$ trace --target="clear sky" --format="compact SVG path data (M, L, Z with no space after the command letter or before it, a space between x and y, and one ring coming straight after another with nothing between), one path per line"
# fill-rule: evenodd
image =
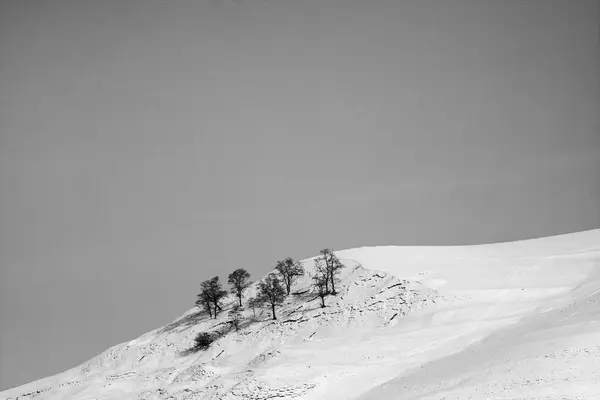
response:
M193 305L201 281L243 266L259 279L282 257L308 258L324 247L339 249L368 245L440 245L490 243L600 228L600 133L598 127L598 2L594 0L162 0L83 0L61 1L0 0L0 389L66 370L112 346L167 323Z

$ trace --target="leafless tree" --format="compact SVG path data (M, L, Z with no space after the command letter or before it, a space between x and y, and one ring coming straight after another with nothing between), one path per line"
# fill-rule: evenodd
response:
M253 297L248 300L248 306L252 309L253 313L253 316L256 317L256 308L258 308L262 307L262 299L261 299L257 297Z
M210 317L212 318L211 300L209 294L203 290L202 291L199 295L198 293L197 297L196 306L203 309L208 312Z
M325 263L327 274L328 279L331 285L331 294L336 296L335 284L337 281L337 276L341 270L344 266L337 257L334 253L332 249L327 248L320 250L321 257Z
M270 273L263 281L259 283L259 297L263 303L271 306L273 320L277 320L276 315L275 308L283 303L286 297L286 292L280 281L278 276L274 273Z
M327 285L327 277L321 274L317 274L312 276L313 284L313 292L319 296L321 300L321 306L322 308L326 307L325 302L325 298L328 294Z
M277 262L276 269L278 271L285 286L287 295L289 295L292 286L296 279L300 276L304 276L304 269L301 263L295 261L289 257Z
M249 279L250 275L247 270L243 268L239 268L232 272L228 277L228 284L232 285L231 292L235 294L239 301L239 306L242 307L242 298L244 290L249 287L250 283Z
M237 332L239 329L239 325L242 318L241 310L241 306L240 306L236 304L232 307L228 313L231 322L234 326Z
M213 308L214 312L214 318L217 318L218 312L222 310L220 303L223 298L227 295L227 291L223 290L218 276L217 276L209 280L202 282L201 287L202 290L199 296L209 303L212 303Z
M314 259L314 268L316 276L318 276L322 277L325 286L325 290L326 294L330 294L329 287L329 273L324 262L323 263L323 258L319 257L318 257Z

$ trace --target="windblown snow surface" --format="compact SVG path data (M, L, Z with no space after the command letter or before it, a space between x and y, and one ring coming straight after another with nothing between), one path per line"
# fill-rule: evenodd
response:
M525 399L529 400L600 399L600 229L578 233L509 243L448 247L366 247L336 252L345 265L337 296L329 296L324 310L309 289L310 277L301 279L281 310L277 321L271 321L269 310L259 311L255 318L248 309L239 333L227 323L227 309L236 301L232 298L225 303L224 311L215 321L193 308L170 324L111 348L85 363L63 373L2 392L0 399L229 399L407 399ZM187 352L199 331L220 332L224 335L205 351ZM303 261L310 271L312 260Z

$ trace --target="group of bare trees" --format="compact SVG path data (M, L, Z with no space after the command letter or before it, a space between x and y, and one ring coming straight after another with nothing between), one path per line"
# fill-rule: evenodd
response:
M196 305L203 308L208 312L210 316L216 318L219 311L222 311L221 304L222 299L227 295L227 291L223 290L223 289L218 276L201 283L201 292L198 296L198 300L196 301Z
M217 318L219 311L222 311L221 302L227 295L227 291L223 289L218 276L216 276L201 283L201 291L197 296L196 305L208 312L211 317ZM239 307L242 307L242 298L244 290L249 287L251 283L249 280L250 275L244 268L239 268L231 273L228 278L228 282L231 286L230 292L234 294L239 299Z
M303 265L289 257L276 263L275 272L268 274L262 281L258 282L256 295L248 299L246 303L248 307L252 309L254 317L256 317L256 309L267 307L271 308L272 319L276 320L276 308L282 305L298 278L305 275L305 271ZM331 249L323 249L315 260L315 274L311 276L313 292L321 298L321 306L325 308L325 296L337 294L335 286L338 281L337 277L343 265ZM222 311L221 302L229 293L223 289L218 276L211 279L201 283L201 291L197 297L196 305L204 310L212 317L217 318L219 312ZM237 299L237 303L230 308L228 315L233 326L238 330L242 316L244 291L251 285L250 274L242 267L232 272L228 277L228 282L231 286L230 291Z

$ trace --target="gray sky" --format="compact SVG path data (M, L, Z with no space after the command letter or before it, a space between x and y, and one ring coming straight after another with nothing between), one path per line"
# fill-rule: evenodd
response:
M63 371L112 346L167 323L193 305L200 281L244 266L258 279L282 257L307 258L324 246L339 249L367 245L440 245L485 243L551 235L600 227L600 135L598 127L598 4L596 0L368 0L57 1L0 1L0 389Z

